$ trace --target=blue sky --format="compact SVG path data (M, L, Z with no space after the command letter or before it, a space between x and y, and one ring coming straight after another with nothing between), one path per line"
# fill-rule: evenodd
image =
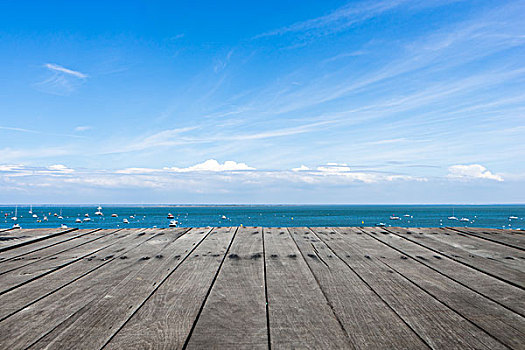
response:
M525 194L525 28L525 1L394 0L390 1L326 1L207 2L139 1L2 1L0 10L0 203L524 203Z

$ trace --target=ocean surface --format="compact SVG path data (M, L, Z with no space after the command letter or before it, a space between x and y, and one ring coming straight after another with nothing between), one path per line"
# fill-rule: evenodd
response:
M460 226L498 228L525 229L525 205L350 205L307 205L303 206L285 205L223 206L120 206L102 205L103 216L95 215L98 206L33 206L31 215L29 206L0 206L0 228L11 228L15 222L23 228L58 227L63 223L69 227L88 228L157 227L168 227L170 220L166 217L170 212L180 227L235 226L291 227L296 226L373 226L382 223L388 226L417 227ZM449 216L455 216L459 220L448 220ZM87 213L92 221L84 221ZM78 217L83 223L74 222ZM11 219L16 213L18 220ZM399 220L390 218L393 216L399 217ZM130 223L122 223L125 218ZM463 217L469 221L460 221ZM111 216L116 213L118 217ZM59 219L60 214L64 219Z

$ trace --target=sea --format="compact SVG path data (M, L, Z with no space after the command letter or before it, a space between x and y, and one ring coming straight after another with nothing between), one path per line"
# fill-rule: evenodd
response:
M31 206L0 206L0 229L12 227L15 222L22 228L48 228L59 227L63 224L68 227L85 228L136 228L169 227L168 213L173 215L178 227L254 226L269 227L297 227L306 226L315 227L338 226L374 226L378 225L408 227L443 227L450 226L516 229L525 229L525 205L241 205L143 206L101 205L100 212L104 215L96 215L98 205L68 206L44 205ZM459 220L450 220L451 216L455 217ZM18 220L12 220L16 213ZM75 219L80 219L82 223L77 223ZM124 223L125 218L129 223Z

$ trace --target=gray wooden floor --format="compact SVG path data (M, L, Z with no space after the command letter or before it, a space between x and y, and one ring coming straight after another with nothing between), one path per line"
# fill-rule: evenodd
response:
M212 348L419 349L525 349L525 234L519 231L467 228L275 228L226 227L220 228L126 229L115 230L55 229L11 230L0 232L0 349L146 349Z

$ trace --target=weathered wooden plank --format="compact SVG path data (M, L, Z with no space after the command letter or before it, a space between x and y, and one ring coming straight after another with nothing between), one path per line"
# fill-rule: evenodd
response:
M93 348L101 348L112 337L116 330L120 329L126 322L146 301L192 251L205 236L205 230L194 233L188 233L177 240L173 239L154 255L141 258L151 260L142 266L109 290L101 297L91 303L90 308L70 322L66 322L55 328L32 346L37 349L50 348L60 348L69 349L78 348L86 344Z
M429 347L418 336L363 280L340 259L336 256L326 244L320 240L307 228L290 228L289 231L318 282L325 295L349 337L355 349L421 349Z
M466 234L459 231L443 228L438 231L438 234L432 234L433 238L442 242L452 245L457 248L463 249L470 254L484 258L494 260L504 264L508 267L516 269L522 272L525 272L525 251L511 247L507 245L503 245L492 241L482 239L473 235ZM421 229L424 233L428 233L428 229Z
M54 293L81 278L85 277L89 274L97 271L102 266L107 264L117 258L124 259L128 257L124 254L147 240L152 239L159 230L143 229L124 229L128 234L124 238L120 239L114 244L102 249L95 254L90 255L73 264L71 264L59 270L54 271L38 279L34 280L0 296L0 304L3 306L0 309L0 321L21 310L31 305L45 297Z
M377 252L378 255L370 255L363 252L364 247L360 243L363 233L359 236L354 229L345 229L340 233L335 229L315 229L317 236L322 240L343 260L432 348L447 349L505 349L504 345L474 325L463 317L387 266L380 261L381 252Z
M423 264L421 258L400 259L400 254L406 255L403 251L393 250L391 245L386 244L381 236L370 234L366 230L362 231L368 234L360 236L358 243L363 253L378 257L381 262L401 275L468 320L508 347L515 349L521 348L525 337L525 318L505 308L491 300L445 276ZM525 298L521 303L525 303Z
M47 239L70 232L78 229L75 228L70 228L66 229L46 229L30 230L21 232L18 230L7 231L10 232L9 236L2 235L2 239L0 241L0 252L2 252L38 242ZM14 238L12 239L6 239L8 238ZM17 233L16 235L12 233Z
M40 260L38 264L29 264L2 274L0 274L0 295L31 281L42 277L50 273L82 259L83 258L93 254L107 246L114 244L119 240L128 234L124 231L120 231L103 236L99 239L57 254L53 256Z
M187 349L219 348L231 348L262 349L268 348L268 331L267 327L263 248L262 239L262 228L254 228L244 227L238 229L228 255L220 271L209 296L196 324L188 343Z
M416 259L421 263L448 277L470 289L525 317L525 291L521 289L460 263L434 251L428 249L399 235L392 234L382 229L373 229L367 228L367 232L391 247L401 252L407 256Z
M24 257L28 254L69 241L86 235L99 233L97 234L101 234L106 230L94 229L80 229L68 233L63 235L53 237L39 242L24 246L20 247L16 249L0 252L0 264L1 264L12 259L20 258Z
M409 228L408 229L398 228L390 228L385 228L387 231L403 237L434 251L442 254L454 260L508 283L523 289L525 286L525 273L511 268L498 261L492 260L474 255L454 246L435 239L432 234L424 234L422 230Z
M191 254L142 306L128 321L109 341L104 348L109 349L151 348L158 349L181 349L187 341L196 320L204 304L234 236L235 230L231 228L215 228L196 248Z
M144 265L152 263L155 259L143 259L147 256L154 256L178 237L178 234L166 234L161 231L150 231L151 239L147 239L141 244L136 246L125 254L126 259L119 258L112 260L98 269L95 273L91 273L77 280L73 283L44 298L0 322L0 348L11 349L27 348L34 344L51 332L58 328L62 329L72 323L90 309L90 306L102 297L107 296L107 292L126 279L133 278L133 273L140 270ZM90 347L91 343L87 342L83 346Z
M329 304L321 289L290 235L286 229L272 228L264 228L264 238L269 319L271 348L310 348L314 349L347 348L354 348L349 338Z
M97 240L107 235L112 234L119 230L108 230L98 231L98 233L93 233L92 229L87 231L90 233L83 232L59 243L61 244L56 243L29 253L23 254L13 258L0 262L0 275L31 264L40 263L45 259L50 259L54 257L54 263L59 263L59 260L65 256L59 254L93 241ZM31 245L14 250L8 251L9 252L13 252L31 246Z
M525 250L525 234L523 231L513 230L500 230L494 229L472 228L455 227L451 227L450 229L458 231L490 241L522 250Z

